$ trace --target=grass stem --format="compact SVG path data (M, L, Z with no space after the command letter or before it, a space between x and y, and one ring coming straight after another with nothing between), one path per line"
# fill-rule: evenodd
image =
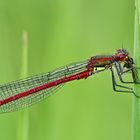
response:
M18 140L28 140L29 124L29 114L28 109L25 109L19 112L19 116L18 131ZM22 56L21 71L21 78L23 78L27 77L28 73L28 34L25 30L22 34L22 43L23 41L22 45L23 43L22 48Z
M140 41L140 20L139 22L140 18L140 0L135 0L135 19L134 23L135 27L134 32L134 60L136 67L140 67L140 43L139 45ZM140 98L138 98L134 96L133 99L133 110L132 108L133 112L133 133L132 137L133 136L132 140L140 140ZM140 96L140 85L136 84L135 86L134 84L134 89L136 94ZM138 71L137 69L138 73L138 77L140 77L139 69Z

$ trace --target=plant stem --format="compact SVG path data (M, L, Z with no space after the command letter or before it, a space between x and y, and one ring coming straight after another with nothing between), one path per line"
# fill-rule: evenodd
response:
M19 124L18 129L18 140L28 140L29 124L29 113L27 109L22 110L24 111L19 112L19 122L18 126ZM21 68L21 78L23 78L27 77L28 69L28 34L25 30L22 34L22 39L23 43L22 48L22 61L21 65L22 63Z
M140 67L140 43L139 45L140 41L140 20L139 22L140 18L140 0L135 0L135 20L134 24L135 22L134 26L135 24L134 37L134 60L136 67ZM140 98L134 97L133 98L133 140L140 140ZM140 85L136 84L134 85L134 89L136 93L136 94L140 96ZM140 77L140 74L138 73L138 77ZM139 70L137 70L138 71L139 73Z

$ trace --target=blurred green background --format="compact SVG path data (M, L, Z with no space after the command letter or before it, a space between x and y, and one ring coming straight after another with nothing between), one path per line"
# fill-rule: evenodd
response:
M30 76L35 74L47 72L56 68L70 63L87 59L92 55L101 54L112 54L118 48L122 47L122 44L133 55L133 39L134 1L130 0L58 0L8 0L0 0L0 63L1 65L0 70L1 74L0 83L6 83L20 78L22 63L22 32L26 30L29 36L29 40L28 75ZM40 103L29 108L29 122L28 139L31 140L131 140L131 122L131 101L132 95L128 94L117 94L112 90L111 79L111 73L107 71L83 80L75 81L67 84L54 95ZM0 139L9 140L16 140L19 132L22 129L19 125L20 114L22 111L0 115Z

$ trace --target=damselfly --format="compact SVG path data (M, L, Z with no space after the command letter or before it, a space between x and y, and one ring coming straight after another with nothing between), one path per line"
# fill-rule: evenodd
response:
M99 55L93 56L89 59L84 61L71 64L68 65L57 69L51 72L44 74L33 76L25 79L12 82L7 84L1 85L0 86L0 110L2 113L6 112L10 112L18 110L22 108L27 107L44 99L49 96L60 87L64 84L71 81L76 80L85 79L90 76L94 74L102 72L106 70L110 70L111 71L113 90L117 92L122 92L133 93L136 97L140 97L139 96L135 94L133 88L129 87L128 84L140 84L140 82L137 75L137 70L135 66L134 65L133 59L129 55L125 49L118 49L114 55ZM132 76L132 81L124 81L123 78L123 74L130 72ZM116 83L116 76L118 77L120 81L123 85L120 84L120 85ZM115 76L114 72L115 70L116 74ZM123 84L127 84L127 86L126 86Z

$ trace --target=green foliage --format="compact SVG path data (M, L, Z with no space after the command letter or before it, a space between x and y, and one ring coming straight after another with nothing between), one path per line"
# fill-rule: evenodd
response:
M112 54L117 49L123 46L132 54L133 42L133 36L134 5L133 1L127 0L99 0L101 1L93 0L40 0L20 1L14 0L10 1L0 0L0 51L1 77L0 82L4 83L18 79L21 77L21 69L22 50L22 34L23 30L27 30L29 39L28 43L29 47L28 52L28 76L49 71L60 66L74 62L86 59L93 55L100 54ZM87 79L72 82L66 85L54 95L40 103L29 108L29 120L28 139L33 140L116 140L131 140L131 97L134 95L128 94L115 94L112 89L111 80L111 73L108 71ZM19 135L19 112L0 115L0 138L6 140L15 140L17 137L17 132Z

